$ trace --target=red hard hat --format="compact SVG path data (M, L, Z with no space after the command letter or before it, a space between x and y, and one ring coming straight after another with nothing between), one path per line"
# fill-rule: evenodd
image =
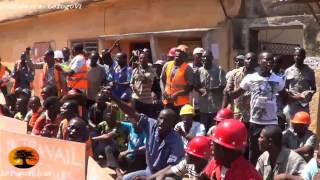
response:
M234 119L226 119L220 123L216 126L215 130L211 136L212 140L216 143L224 147L236 150L242 150L246 147L247 143L247 130L244 124L238 120Z
M176 54L176 47L174 47L170 49L167 56L174 57Z
M193 138L189 141L189 142L185 150L188 153L194 156L201 158L209 158L211 155L211 149L210 144L211 140L209 137L205 136L197 136Z
M215 118L215 120L220 122L221 121L225 119L232 119L234 115L232 110L228 108L224 108L224 109L219 110Z

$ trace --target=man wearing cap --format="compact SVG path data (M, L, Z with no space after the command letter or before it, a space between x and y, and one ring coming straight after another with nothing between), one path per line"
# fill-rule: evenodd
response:
M193 54L193 62L189 63L189 66L193 69L194 77L194 87L195 87L199 86L200 82L199 75L199 68L202 67L202 63L201 61L202 55L204 51L204 49L200 47L198 47L194 49ZM200 104L199 100L200 96L199 92L194 89L193 89L191 93L190 94L190 104L192 104L195 109L196 115L198 118L199 114Z
M180 163L174 166L168 166L165 168L159 171L155 174L151 176L146 178L146 180L157 179L165 179L165 177L174 175L180 177L184 177L187 175L190 180L194 180L200 177L211 156L211 150L210 146L211 142L210 138L205 136L197 136L193 138L192 138L185 150L186 151L184 160L180 161Z
M68 87L71 89L78 89L84 92L87 90L88 84L88 77L86 60L84 51L83 50L83 46L82 44L78 44L73 47L73 51L72 52L74 56L69 65L70 69L64 69L63 65L61 64L56 64L55 67L58 71L61 71L64 75L68 77L67 80Z
M63 55L62 51L58 50L57 50L55 51L54 52L54 57L55 61L57 61L59 63L63 63L64 56Z
M162 97L164 106L168 108L172 108L178 115L182 106L189 103L189 93L191 92L193 85L193 72L191 67L185 62L187 58L187 51L188 47L185 45L180 45L176 48L175 55L175 60L167 62L162 69L161 78Z
M209 162L204 171L200 179L205 179L228 180L263 180L259 174L255 169L253 165L243 157L243 152L247 144L247 130L244 124L238 120L234 119L227 119L218 124L215 131L211 136L213 143L212 142L213 156L214 158Z
M168 57L167 61L173 61L175 59L176 53L176 47L172 47L169 51L167 55L167 59Z
M191 139L196 136L200 136L205 135L206 132L205 129L204 125L196 121L194 121L195 111L193 107L191 105L187 104L181 108L180 115L181 122L177 123L174 130L180 134L182 138L183 144L184 142L184 147L186 148L189 141Z
M44 61L42 73L43 75L42 79L42 83L41 88L43 88L48 85L55 86L57 90L58 94L58 96L60 96L67 93L67 87L62 78L62 73L58 71L58 70L54 68L55 64L54 55L54 51L50 50L47 50L44 55Z
M310 116L307 112L306 112L300 111L302 112L297 112L292 120L291 119L292 129L287 129L287 130L283 132L283 139L282 144L286 147L293 150L302 156L306 161L307 162L313 157L315 148L316 148L317 137L316 136L312 131L308 130L311 121Z

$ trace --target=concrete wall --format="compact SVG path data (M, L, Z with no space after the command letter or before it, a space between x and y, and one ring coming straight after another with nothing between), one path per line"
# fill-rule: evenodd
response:
M21 52L28 46L32 47L35 42L51 42L58 50L70 44L70 40L94 38L105 35L142 32L159 31L175 29L216 27L219 22L226 20L218 0L201 0L197 1L191 0L186 0L182 2L178 0L162 1L164 0L122 0L120 1L107 1L78 10L71 10L41 15L6 23L0 24L0 55L5 63L12 67L13 63L19 58ZM237 14L241 1L226 0L225 4L229 10L228 13L232 15ZM173 44L172 39L167 42L159 42L163 44ZM125 45L125 41L121 44Z

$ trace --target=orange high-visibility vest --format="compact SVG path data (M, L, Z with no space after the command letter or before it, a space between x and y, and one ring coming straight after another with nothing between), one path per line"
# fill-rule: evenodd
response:
M80 68L79 72L76 73L69 77L67 82L69 87L76 89L86 90L88 86L88 69L86 63L84 63L84 65Z
M166 79L165 92L169 95L171 95L186 88L188 84L187 85L187 81L185 78L185 72L188 66L188 64L184 63L179 67L174 76L175 77L171 77L172 69L173 71L174 61L170 61L167 66L166 73ZM189 103L189 96L187 93L186 95L182 95L177 97L178 98L174 101L174 105L177 106L185 105L185 104ZM165 105L169 103L167 102L169 101L165 100L163 102Z
M56 88L57 88L58 96L61 96L67 93L67 89L63 87L63 83L61 79L61 75L59 71L58 70L54 68L54 77ZM47 85L47 81L48 69L49 68L46 62L43 66L42 84L41 88L43 88Z
M2 78L5 74L6 70L6 66L5 66L1 64L0 74L0 78ZM3 82L1 85L1 87L3 87L7 86L8 82Z

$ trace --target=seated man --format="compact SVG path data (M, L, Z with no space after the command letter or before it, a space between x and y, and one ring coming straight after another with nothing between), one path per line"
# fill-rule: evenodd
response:
M67 128L69 124L70 120L76 117L79 117L78 104L76 101L72 100L67 100L69 101L64 102L62 106L60 108L60 115L59 115L63 120L60 122L58 131L57 136L58 139L62 139L66 140L67 138Z
M78 117L74 117L76 118L72 118L69 122L66 132L67 137L66 140L77 142L87 143L86 144L86 161L90 155L92 158L93 156L91 145L91 142L89 134L89 130L85 121Z
M247 143L247 129L243 123L236 119L227 119L218 124L214 132L211 136L213 141L212 145L213 153L213 158L208 164L200 178L201 179L213 179L222 180L220 179L229 180L263 180L259 174L251 164L251 163L244 158L243 153L246 147Z
M18 98L16 104L16 108L15 106L16 114L15 112L14 118L20 120L24 120L25 117L28 111L28 101L30 101L26 98Z
M158 120L152 119L138 113L132 108L114 96L109 89L102 90L109 95L114 102L128 115L130 120L133 123L137 123L142 130L146 132L146 155L147 169L138 171L127 174L122 178L125 180L129 180L133 179L138 176L149 176L166 167L169 165L175 165L182 160L184 156L184 152L183 145L181 138L178 133L173 130L174 126L177 121L177 116L173 110L169 109L165 109L161 111L159 115Z
M121 168L122 169L127 173L147 168L146 167L145 151L146 139L146 133L139 127L137 125L130 122L120 122L120 126L123 131L127 134L128 134L128 148L120 153L118 157L119 164ZM120 170L117 170L118 176L118 177L123 175L119 174Z
M57 91L56 86L52 85L49 84L49 85L44 86L41 90L40 94L42 99L45 100L50 97L54 96L58 96L58 95Z
M291 121L292 127L294 129L289 129L285 131L284 130L282 144L286 147L293 150L302 156L305 160L307 163L314 155L314 151L316 147L317 138L315 134L312 131L308 130L311 121L310 119L310 115L306 112L298 112Z
M98 135L99 134L98 129L98 124L102 122L104 120L103 117L107 110L107 102L106 104L107 98L103 93L99 92L96 96L96 101L90 108L88 114L88 124L91 130L91 134L93 137Z
M203 171L208 162L208 161L211 156L211 142L210 138L209 138L205 136L197 136L193 138L192 138L188 144L188 145L185 150L186 151L185 158L184 160L180 161L178 165L172 166L168 166L165 168L159 171L155 174L151 176L146 178L147 180L156 179L163 179L167 176L171 175L175 175L180 177L184 177L186 175L191 179L195 179L199 177Z
M184 148L186 148L189 141L190 140L194 137L197 136L202 136L206 134L204 125L196 121L194 121L195 111L194 109L191 105L187 104L183 106L180 111L181 122L177 123L175 126L174 130L180 134L181 135L184 146Z
M117 160L117 158L120 152L121 151L126 149L125 144L127 137L124 133L119 122L116 121L116 109L115 109L110 106L104 115L104 121L99 124L98 128L101 133L101 135L94 137L92 137L92 141L98 145L94 147L94 151L95 155L100 158L101 160L103 156L106 160L106 166L115 169L119 168L119 164Z
M283 173L290 175L295 175L299 176L301 173L306 163L302 157L297 153L293 151L286 148L282 147L282 132L279 126L275 125L265 126L261 132L258 141L260 152L264 152L258 159L256 166L257 170L263 178L268 180L271 179L283 179L276 176L282 176Z
M41 132L44 128L48 130L51 129L52 133L49 134L53 134L56 137L58 130L59 125L61 120L63 120L58 116L59 114L60 104L58 98L53 96L48 98L44 101L43 106L44 113L35 121L31 134L34 135L41 135ZM45 127L47 126L51 125L50 126L52 127ZM42 134L44 134L45 130ZM45 135L46 137L49 135Z
M32 96L29 101L28 106L30 110L29 111L24 119L24 121L28 122L28 131L32 130L33 126L34 126L37 119L39 118L43 111L43 108L41 107L40 98L36 96Z
M319 167L320 157L320 147L319 145L317 156L311 159L302 171L300 176L304 179L302 180L316 180L320 179Z

